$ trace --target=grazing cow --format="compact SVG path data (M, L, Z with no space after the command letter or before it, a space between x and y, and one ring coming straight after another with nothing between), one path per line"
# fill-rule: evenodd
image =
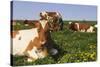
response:
M84 23L79 23L69 22L69 26L70 24L69 29L70 29L74 31L87 32L94 32L94 27L88 24Z
M26 26L33 26L35 24L32 22L37 22L37 20L32 21L34 20L26 20L23 22L25 25Z
M57 12L41 12L40 15L41 19L45 19L48 20L49 23L51 23L51 29L52 31L52 26L54 26L53 23L55 24L55 22L58 26L57 27L59 26L60 27L55 29L54 27L53 30L54 30L58 29L58 30L62 30L63 28L63 22L61 14ZM61 29L59 29L59 28L60 28Z
M48 55L48 51L49 52L53 55L57 54L57 50L55 49L50 45L53 45L49 43L52 42L49 40L52 40L50 34L49 29L49 25L47 21L45 20L42 20L34 22L35 26L35 28L23 30L12 31L11 33L12 37L12 49L13 49L11 53L13 54L11 55L16 55L20 56L23 55L28 56L27 62L28 61L35 61L37 59L46 57Z

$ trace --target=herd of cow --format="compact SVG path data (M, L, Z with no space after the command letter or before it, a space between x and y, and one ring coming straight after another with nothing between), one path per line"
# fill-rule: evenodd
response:
M31 21L25 20L24 22L25 26L32 26L34 27L30 29L20 30L13 31L12 29L11 33L12 43L12 48L11 46L12 51L11 54L14 55L23 56L27 56L27 61L30 62L34 61L38 59L46 57L49 53L51 55L55 55L60 52L55 48L54 49L54 44L50 34L51 31L56 31L63 30L63 26L64 24L62 19L62 15L61 17L60 13L56 12L41 12L40 15L40 19L38 20ZM95 32L94 29L97 26L95 25L96 26L91 26L91 25L84 23L86 24L82 23L77 23L69 22L69 29L74 30L72 31L88 32ZM11 23L14 25L16 25L16 23Z

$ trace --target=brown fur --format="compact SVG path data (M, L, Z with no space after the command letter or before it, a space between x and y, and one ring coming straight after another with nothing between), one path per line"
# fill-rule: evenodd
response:
M79 25L79 30L78 30L77 23L76 25L74 21L73 23L70 24L69 29L74 30L72 31L77 31L84 30L86 31L90 26L89 24L83 23L78 23Z
M15 31L11 32L11 38L15 38L17 34L18 36L19 32L20 31Z
M83 29L87 30L90 26L89 24L81 23L79 23L79 30L83 30Z
M55 17L57 13L55 12L45 12L49 15L47 16Z

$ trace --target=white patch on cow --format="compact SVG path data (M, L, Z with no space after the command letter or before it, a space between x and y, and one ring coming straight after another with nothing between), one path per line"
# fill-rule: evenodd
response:
M72 22L69 22L69 24L72 24Z
M37 28L33 28L33 29L24 30L20 30L18 35L16 35L16 37L11 40L13 40L12 43L12 48L13 46L12 50L13 49L12 55L23 55L25 53L23 53L29 44L32 39L33 41L35 37L38 37L38 33Z
M25 24L25 26L30 26L27 24Z
M40 22L42 26L43 30L44 29L46 24L47 24L47 21L45 20L40 20Z
M43 51L39 51L41 52L37 52L37 53L39 60L40 58L44 58L46 56Z
M45 41L40 41L41 44L45 44L47 42Z
M45 56L44 51L41 50L40 52L35 46L31 51L28 51L29 58L30 57L34 59L32 60L41 59L39 58L44 58L46 55Z
M56 12L56 16L60 18L60 13Z
M89 29L87 29L87 32L93 32L94 27L92 26L91 25Z
M78 32L80 30L79 27L79 23L74 23L78 26L77 27Z
M50 52L52 55L56 55L58 52L58 50L53 48L50 50Z
M27 62L32 62L34 60L30 58L29 59L28 57Z
M44 16L48 14L44 11L45 12L41 12L42 16Z
M81 29L80 32L85 32L85 29Z
M99 26L97 24L93 26L97 28Z
M58 12L56 12L56 15L60 18L62 18L61 14Z

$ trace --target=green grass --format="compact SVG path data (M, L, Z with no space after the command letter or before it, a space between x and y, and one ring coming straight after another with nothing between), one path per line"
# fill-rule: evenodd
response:
M66 28L66 25L63 31L52 32L51 34L52 38L56 44L55 43L55 47L58 49L59 53L55 56L52 56L50 55L45 58L37 60L34 62L32 62L30 63L25 60L26 58L27 57L14 56L13 59L13 65L19 66L20 65L36 65L51 64L70 63L83 62L96 61L97 57L97 35L96 31L95 33L77 32L70 31L70 30ZM17 25L15 28L15 30L17 26L19 29L26 29L31 27L24 27L24 25L20 24L22 25L18 27ZM66 22L65 24L67 24Z

